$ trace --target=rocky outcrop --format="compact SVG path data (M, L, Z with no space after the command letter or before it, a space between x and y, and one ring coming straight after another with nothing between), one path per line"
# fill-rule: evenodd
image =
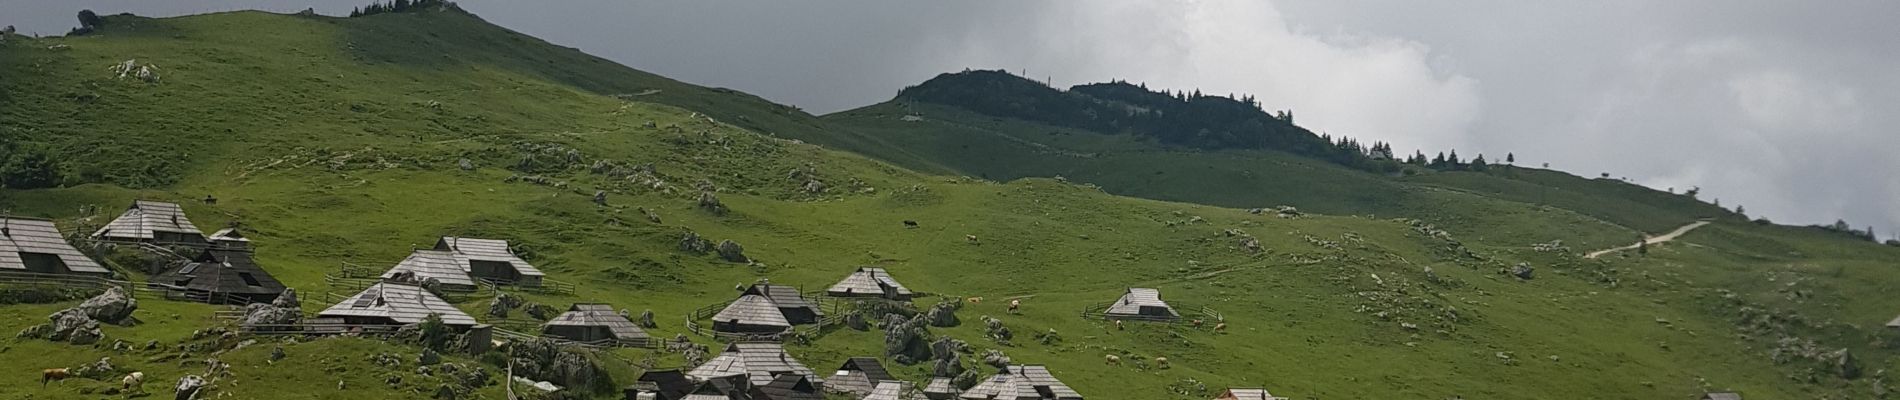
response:
M730 211L711 191L703 191L698 200L698 207L715 215L724 215Z
M246 306L243 324L248 325L283 325L296 324L301 320L302 312L299 299L294 289L287 289L271 303L255 303Z
M636 322L640 327L648 329L657 328L657 324L655 321L655 316L653 310L647 309L642 312Z
M942 301L932 306L924 315L929 326L936 327L953 327L959 325L960 322L954 313L961 307L961 302L952 300Z
M745 263L750 262L750 258L743 254L744 248L737 243L731 240L724 240L719 243L716 250L721 258L728 261L738 263Z
M114 287L99 295L88 299L77 306L61 310L48 316L49 323L29 327L19 332L17 336L23 338L36 338L82 345L89 345L100 342L105 337L99 326L102 322L120 325L130 325L138 322L130 315L137 309L137 301L121 289Z
M1513 266L1510 270L1510 275L1519 278L1517 279L1528 280L1533 279L1534 269L1529 263L1521 262Z
M195 375L187 375L180 378L178 382L174 385L175 398L181 400L196 398L197 394L204 388L207 383L205 379Z
M691 231L686 231L679 242L678 247L681 251L696 254L704 254L710 252L714 245L708 240Z
M118 325L129 325L135 322L131 318L132 313L137 309L137 300L118 287L112 287L105 292L80 304L77 308L87 316L100 322Z

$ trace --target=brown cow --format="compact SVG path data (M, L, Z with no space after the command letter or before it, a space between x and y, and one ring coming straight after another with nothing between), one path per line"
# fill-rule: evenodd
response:
M45 387L50 381L62 381L70 376L69 368L54 368L52 369L46 369L42 370L42 386Z

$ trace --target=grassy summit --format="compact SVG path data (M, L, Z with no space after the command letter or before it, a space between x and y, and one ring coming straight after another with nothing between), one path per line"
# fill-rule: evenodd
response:
M1736 389L1754 398L1871 397L1882 381L1872 372L1894 366L1891 335L1879 328L1900 304L1878 293L1900 281L1897 250L1811 230L1751 224L1727 218L1648 252L1585 260L1578 255L1720 213L1628 186L1527 169L1393 178L1266 150L1174 151L1125 136L1060 128L932 104L889 103L821 119L741 93L686 85L542 42L453 10L338 18L242 12L159 19L113 16L92 35L0 43L0 135L10 152L41 154L53 161L59 188L0 190L0 209L59 220L66 229L102 223L135 197L177 201L204 227L236 221L252 229L260 264L306 296L306 311L327 306L324 276L346 261L383 269L442 235L501 238L520 244L551 278L581 284L575 296L528 296L542 303L602 302L659 315L655 338L680 335L688 311L736 297L732 286L761 278L818 290L863 265L883 266L914 291L989 299L961 310L962 326L931 330L1050 369L1092 399L1193 399L1226 386L1262 386L1295 398L1550 398L1586 392L1609 398L1687 398L1708 389ZM239 378L217 390L239 398L377 398L427 395L431 378L369 361L376 354L416 355L414 347L354 338L285 343L270 341L220 356ZM128 352L11 338L0 351L0 398L98 398L80 392L109 384L79 380L41 389L34 373L107 357L148 372L153 391L199 368L174 348L215 324L213 307L145 299L137 315L148 324L107 330L108 339L159 340L162 350ZM1178 307L1211 307L1227 316L1228 334L1181 326L1130 324L1125 331L1077 316L1084 306L1112 300L1128 287L1156 287ZM837 328L790 352L825 373L848 357L881 355L884 333ZM682 364L679 355L623 348L598 356L619 384L629 384L649 355L663 368ZM755 264L737 264L676 248L684 232L742 243ZM0 333L38 323L63 304L0 304ZM105 68L129 60L161 67L158 83L118 78ZM1848 380L1823 353L1848 348L1866 373ZM984 338L983 314L1002 319L1017 336L1007 345ZM1245 210L1280 203L1318 213L1292 218ZM720 216L695 206L702 191L711 191L732 211ZM901 378L924 379L930 366L887 362ZM1536 268L1534 280L1504 274L1520 262ZM1172 369L1143 368L1133 361L1169 357ZM1007 298L1023 298L1023 315L1004 313ZM460 305L478 316L487 303L479 297ZM277 345L290 356L273 364L264 356ZM191 201L209 194L221 199L215 206ZM1258 254L1241 245L1245 237L1258 239ZM1557 239L1569 249L1540 250Z

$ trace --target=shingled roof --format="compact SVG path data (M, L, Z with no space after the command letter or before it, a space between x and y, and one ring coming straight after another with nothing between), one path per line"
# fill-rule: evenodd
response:
M108 274L107 270L65 241L52 221L14 217L0 217L0 270L59 273Z
M885 269L876 267L859 267L857 270L827 290L827 295L835 297L882 297L900 300L907 300L914 296L912 292L892 278Z
M960 391L953 382L951 378L945 377L934 377L928 383L923 390L923 395L931 400L946 400L955 399L960 393Z
M1150 288L1129 288L1122 297L1108 307L1106 314L1110 317L1148 317L1175 318L1180 316L1166 302L1162 301L1158 290Z
M285 286L256 264L250 252L232 249L208 249L201 252L189 262L167 270L151 279L153 283L171 285L180 289L236 296L240 299L256 302L268 301L285 291Z
M787 321L777 306L766 296L754 294L746 294L737 299L713 317L716 329L724 324L763 327L781 327L788 328L792 325Z
M913 386L910 382L889 380L885 380L877 383L870 394L862 398L862 400L910 400L916 398L912 391Z
M520 274L526 276L541 276L545 274L512 252L509 242L505 240L449 237L442 237L436 244L435 249L450 251L465 272L470 269L470 261L487 261L508 263Z
M474 281L455 259L453 253L447 251L418 249L380 277L389 279L403 272L413 273L416 280L436 279L440 284L471 288L476 286Z
M746 375L750 383L756 386L761 386L772 383L777 375L796 374L811 377L812 383L821 387L824 381L814 375L812 370L789 356L779 343L740 342L729 344L721 354L693 369L688 375L697 379L704 380L723 376Z
M854 357L847 360L827 381L829 390L864 395L872 393L878 382L895 379L886 369L877 358L867 357Z
M237 228L226 228L217 231L207 238L210 242L235 247L244 247L249 245L250 240Z
M776 376L767 384L755 386L752 394L753 400L824 400L824 396L820 391L817 383L809 376L797 374L781 374Z
M980 400L1081 400L1083 397L1055 378L1043 365L1013 365L961 394L961 399Z
M617 341L643 343L650 339L649 335L630 320L620 314L607 304L579 303L571 306L569 310L544 324L544 334L565 335L559 327L572 327L604 329ZM571 340L590 341L595 339L567 337Z
M1732 392L1714 392L1710 393L1706 393L1703 397L1703 400L1742 400L1743 398L1740 394Z
M505 264L521 276L526 283L537 284L544 273L512 253L506 240L442 237L431 249L418 249L393 268L382 275L386 280L401 272L411 272L420 280L434 278L440 283L465 289L475 287L475 263L482 262Z
M319 313L319 317L338 317L350 321L383 321L387 323L402 324L421 323L429 314L437 314L446 325L472 326L478 323L475 319L435 295L420 287L386 282L371 285L362 292Z
M1266 389L1260 388L1229 388L1226 392L1215 399L1218 400L1282 400L1286 398L1272 396Z
M140 200L136 200L125 212L95 232L92 236L107 240L134 241L172 240L181 241L203 241L204 235L185 215L181 207L174 203Z

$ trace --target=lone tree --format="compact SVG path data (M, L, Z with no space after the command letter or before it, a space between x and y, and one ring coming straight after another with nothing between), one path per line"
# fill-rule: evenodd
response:
M1514 164L1515 160L1514 155L1514 153L1507 153L1506 164Z

